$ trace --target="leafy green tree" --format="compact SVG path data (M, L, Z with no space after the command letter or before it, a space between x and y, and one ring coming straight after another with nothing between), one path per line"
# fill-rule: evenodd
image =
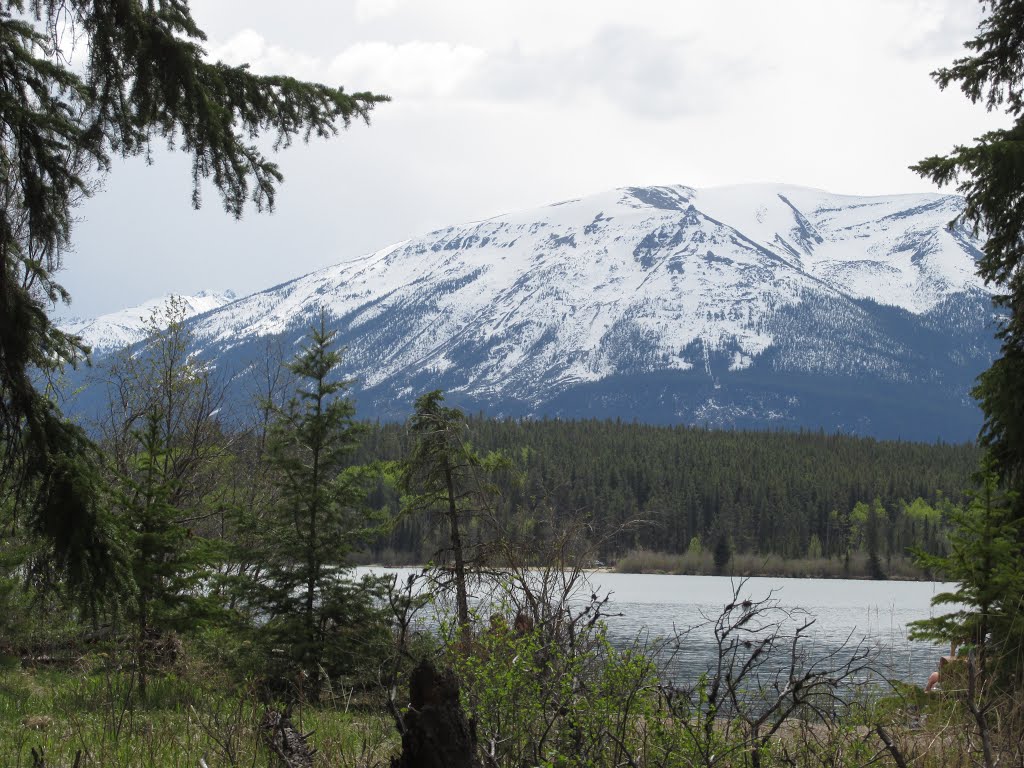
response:
M143 324L147 337L140 345L124 348L106 361L99 375L107 390L107 407L95 426L103 449L120 476L131 476L136 470L141 441L139 436L148 430L147 421L155 416L159 442L163 446L160 471L172 485L168 502L186 513L193 524L200 525L211 516L211 508L217 505L216 494L220 464L227 454L227 441L219 416L223 403L223 391L217 382L212 368L192 356L193 333L186 323L187 308L182 298L172 295L163 306L154 310Z
M274 479L275 470L267 460L270 431L276 415L284 408L294 387L291 372L286 368L283 340L277 337L266 342L263 353L253 370L250 382L248 406L235 421L236 430L232 436L230 454L219 476L222 491L218 499L215 534L226 547L226 558L220 565L214 589L225 607L233 613L240 607L250 584L261 575L263 558L260 551L266 527L278 506L280 494Z
M218 419L219 394L209 369L190 356L191 333L185 323L186 308L181 298L171 297L165 307L155 310L145 323L149 338L139 346L122 350L104 371L109 398L107 411L97 427L112 471L111 486L117 490L115 504L135 589L125 607L135 629L135 648L142 696L155 662L154 651L172 630L187 629L208 613L207 585L219 553L206 525L218 509L218 477L227 452L227 442Z
M821 541L817 534L812 534L807 547L807 557L811 559L820 559L823 555L823 549Z
M355 422L353 402L345 395L349 382L335 377L342 354L332 348L335 332L327 330L324 314L309 334L309 342L288 366L297 383L295 394L276 416L268 438L268 460L280 489L276 509L271 511L260 550L263 564L255 604L269 618L267 630L277 642L285 643L292 649L291 658L308 675L318 675L320 666L339 667L339 656L348 657L371 627L366 619L372 612L370 582L355 583L345 577L351 550L373 530L366 503L365 470L353 464L353 455L365 427Z
M238 218L250 200L256 209L271 208L282 173L254 142L258 134L273 134L275 150L296 138L329 137L356 119L367 120L373 107L386 98L287 78L254 74L245 67L209 61L202 46L205 36L192 17L187 0L12 0L0 8L0 456L4 493L13 494L31 515L35 530L53 541L55 561L80 582L112 578L117 546L106 537L95 458L84 432L62 420L57 406L34 387L33 372L80 359L85 350L78 339L58 331L47 315L49 307L70 297L53 277L72 240L73 205L92 190L89 175L110 169L112 157L145 154L155 138L178 146L192 156L193 204L199 206L202 181L211 179L227 211ZM72 44L81 58L72 64L64 55Z

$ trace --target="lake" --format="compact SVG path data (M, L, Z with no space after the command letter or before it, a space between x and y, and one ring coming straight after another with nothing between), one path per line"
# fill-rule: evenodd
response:
M863 642L877 650L877 671L887 677L923 685L942 652L948 652L929 643L907 640L907 622L934 615L929 602L936 593L950 589L953 585L936 582L879 581L758 577L746 580L739 599L761 600L771 594L781 611L803 611L817 620L807 634L806 651L812 657L822 657L852 643ZM651 642L674 636L677 631L691 628L672 654L664 654L665 678L681 683L690 682L706 669L715 652L714 635L710 623L733 598L734 581L728 577L595 572L588 575L594 589L611 593L606 620L610 641L622 648L637 640ZM372 568L357 572L395 573L402 577L419 569L396 569Z

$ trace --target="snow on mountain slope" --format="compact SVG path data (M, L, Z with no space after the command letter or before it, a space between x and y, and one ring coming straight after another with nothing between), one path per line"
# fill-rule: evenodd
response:
M152 317L161 326L166 319L161 315L173 295L168 295L147 301L140 305L90 319L70 318L60 323L62 330L81 336L84 342L92 348L94 355L100 355L141 341L146 335L146 326ZM229 290L221 292L201 291L193 296L175 296L181 303L184 319L188 319L224 306L237 298L233 292Z
M441 387L466 406L513 415L592 415L732 425L822 426L871 433L886 429L959 438L976 428L978 415L966 392L994 351L988 293L973 271L982 242L960 227L947 227L963 205L959 197L930 194L856 198L782 184L698 189L681 186L626 188L432 232L232 302L192 320L200 352L228 371L245 371L260 354L259 340L276 334L297 341L322 308L346 347L345 368L357 378L363 412L399 416L422 391ZM928 419L946 420L934 433ZM892 414L907 408L907 424Z
M949 195L904 195L868 198L836 195L817 190L775 185L771 186L726 187L702 191L694 202L703 212L739 230L766 248L789 254L799 268L846 293L917 313L930 309L949 293L984 289L974 270L974 251L980 245L962 229L948 230L947 225L962 211L961 198Z
M395 346L367 348L366 385L377 384L412 366L444 369L453 364L448 351L467 345L489 348L473 379L498 382L544 375L546 385L600 379L616 371L617 359L608 342L633 326L648 334L669 368L689 369L695 362L679 357L682 349L700 337L716 348L733 338L746 355L758 354L771 342L754 321L753 307L792 300L814 281L790 270L782 259L768 259L752 244L738 240L734 233L697 213L657 208L622 191L548 208L541 219L534 212L501 217L460 228L450 228L305 277L277 289L244 299L196 329L211 340L232 345L249 336L281 332L312 306L325 306L353 332L370 329L382 315L416 318L415 328Z

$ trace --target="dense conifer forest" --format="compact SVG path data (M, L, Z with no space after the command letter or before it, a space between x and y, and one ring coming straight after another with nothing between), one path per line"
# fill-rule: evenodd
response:
M665 427L615 421L493 420L478 416L469 420L467 433L475 449L483 453L498 451L510 459L510 469L496 477L503 515L545 502L558 518L583 517L601 542L601 558L611 561L636 548L683 554L697 537L707 547L724 534L735 552L772 553L786 558L841 557L869 546L868 525L876 526L878 557L904 556L910 546L938 553L944 545L942 520L952 506L960 504L978 464L979 450L973 445L925 444L806 432L717 431L691 427ZM394 529L372 547L378 556L389 549L417 559L429 558L431 541L426 520L398 517ZM365 436L363 459L399 460L407 449L408 434L401 424L377 424ZM381 486L373 501L397 509L397 496Z

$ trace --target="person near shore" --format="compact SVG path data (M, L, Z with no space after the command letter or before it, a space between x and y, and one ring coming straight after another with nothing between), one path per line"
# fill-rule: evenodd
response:
M925 688L925 692L931 692L942 680L946 667L957 658L957 647L955 641L951 646L950 654L939 657L937 670L932 672L927 681Z

